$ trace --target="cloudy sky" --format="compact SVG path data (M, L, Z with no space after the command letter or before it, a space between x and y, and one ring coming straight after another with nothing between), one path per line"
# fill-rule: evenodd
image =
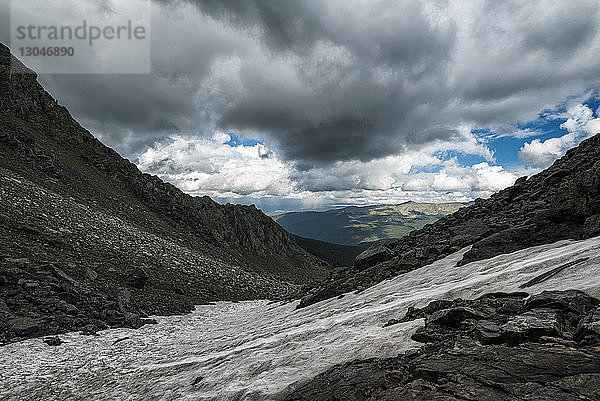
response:
M352 204L397 203L409 200L431 201L466 200L483 197L512 184L517 177L537 173L585 138L600 131L600 4L597 0L533 1L271 0L192 0L152 2L152 75L40 75L41 83L102 141L136 163L144 171L158 175L191 194L209 195L222 202L254 203L265 211L313 209ZM80 0L99 3L98 13L109 13L111 0ZM11 43L6 28L0 40ZM0 9L7 16L6 3Z

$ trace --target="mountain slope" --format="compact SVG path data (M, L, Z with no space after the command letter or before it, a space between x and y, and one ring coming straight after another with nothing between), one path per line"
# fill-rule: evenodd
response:
M361 207L349 207L321 212L296 212L275 216L274 219L289 232L304 237L334 243L353 246L365 242L373 242L385 239L397 239L407 234L411 231L420 228L456 211L465 205L460 203L425 203L407 202L399 205L384 205Z
M315 284L329 273L325 264L299 247L291 235L254 207L217 204L208 197L194 198L156 177L141 173L135 166L101 143L75 121L38 83L36 75L11 56L8 48L0 44L0 174L2 178L1 197L0 292L5 300L0 306L1 329L8 336L31 336L42 331L46 319L50 319L55 331L85 326L87 305L83 297L105 299L107 307L100 300L93 306L120 318L95 317L98 322L137 325L126 314L170 313L188 310L195 304L215 299L242 299L286 296L303 284ZM60 303L56 298L70 305L62 308L73 312L72 318L66 312L65 323L49 317L53 311L62 316L52 305ZM51 303L48 308L34 308L27 321L19 321L34 301ZM64 292L71 294L63 299L56 295ZM15 325L26 329L13 330ZM142 277L135 286L136 276ZM26 300L30 294L35 301Z
M467 246L472 247L464 256L461 264L483 259L537 245L550 243L563 239L584 239L600 234L600 134L580 144L546 170L528 179L524 177L518 180L515 185L499 192L487 200L479 199L472 205L464 208L420 230L416 230L388 246L373 247L357 257L354 269L333 277L330 281L320 286L302 300L303 306L361 287L368 287L386 279L429 264Z

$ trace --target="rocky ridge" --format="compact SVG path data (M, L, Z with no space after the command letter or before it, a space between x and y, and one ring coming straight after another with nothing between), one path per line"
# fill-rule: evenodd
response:
M495 194L489 200L477 199L473 205L465 207L442 219L410 234L388 245L378 243L357 257L353 267L337 270L328 281L318 286L302 300L301 307L351 291L372 286L386 279L429 264L467 246L472 246L459 264L476 261L538 245L551 243L564 239L585 239L600 234L600 134L584 141L576 148L571 150L549 168L530 178L522 177L512 186Z
M0 156L0 165L55 192L104 209L114 215L166 236L186 239L192 245L201 242L201 247L209 244L237 257L241 264L253 264L252 268L292 281L317 281L325 273L320 261L297 246L292 236L253 206L231 205L219 205L208 197L194 197L187 195L171 184L162 182L158 177L140 172L135 165L105 146L73 119L66 108L60 105L37 81L37 75L12 56L7 48L0 44Z

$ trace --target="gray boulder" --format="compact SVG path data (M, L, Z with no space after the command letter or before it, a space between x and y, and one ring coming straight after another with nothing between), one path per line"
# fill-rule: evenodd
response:
M394 253L389 247L382 243L377 243L372 246L360 254L355 258L354 266L358 268L368 267L384 262L393 258L394 257Z

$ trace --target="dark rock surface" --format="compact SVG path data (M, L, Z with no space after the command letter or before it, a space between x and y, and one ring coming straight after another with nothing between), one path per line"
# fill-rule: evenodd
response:
M287 400L495 400L528 400L532 401L567 400L600 400L600 301L579 291L543 292L526 300L526 293L490 294L473 301L437 301L421 309L411 309L406 316L391 323L395 324L420 318L426 319L426 324L415 333L413 339L426 344L420 349L395 358L357 361L337 366L318 376L292 393L283 397Z
M91 332L111 326L138 327L146 315L182 313L211 300L276 299L293 297L306 285L313 285L329 275L329 266L299 247L292 236L253 206L220 205L207 197L191 197L156 177L141 173L135 166L104 145L83 128L38 84L36 74L12 57L6 47L0 45L0 342L77 330Z
M385 244L379 243L372 246L363 252L358 255L355 260L354 265L358 268L369 267L379 263L387 261L393 258L394 255L392 250Z
M43 340L47 345L52 346L58 346L62 344L62 340L57 336L52 336L54 337L50 337L46 338Z
M429 264L467 246L473 246L465 255L460 265L531 247L567 239L584 239L600 234L600 134L582 142L579 147L572 149L548 169L528 179L524 177L518 180L515 185L497 193L487 200L477 199L473 205L465 207L433 224L428 225L388 245L391 253L381 258L358 258L353 269L347 270L343 276L333 276L302 299L301 307L344 293L352 291L361 286L365 288L387 279ZM379 247L364 252L379 254Z
M140 289L144 288L149 278L149 275L143 267L136 267L131 273L128 278L129 285L135 288Z

